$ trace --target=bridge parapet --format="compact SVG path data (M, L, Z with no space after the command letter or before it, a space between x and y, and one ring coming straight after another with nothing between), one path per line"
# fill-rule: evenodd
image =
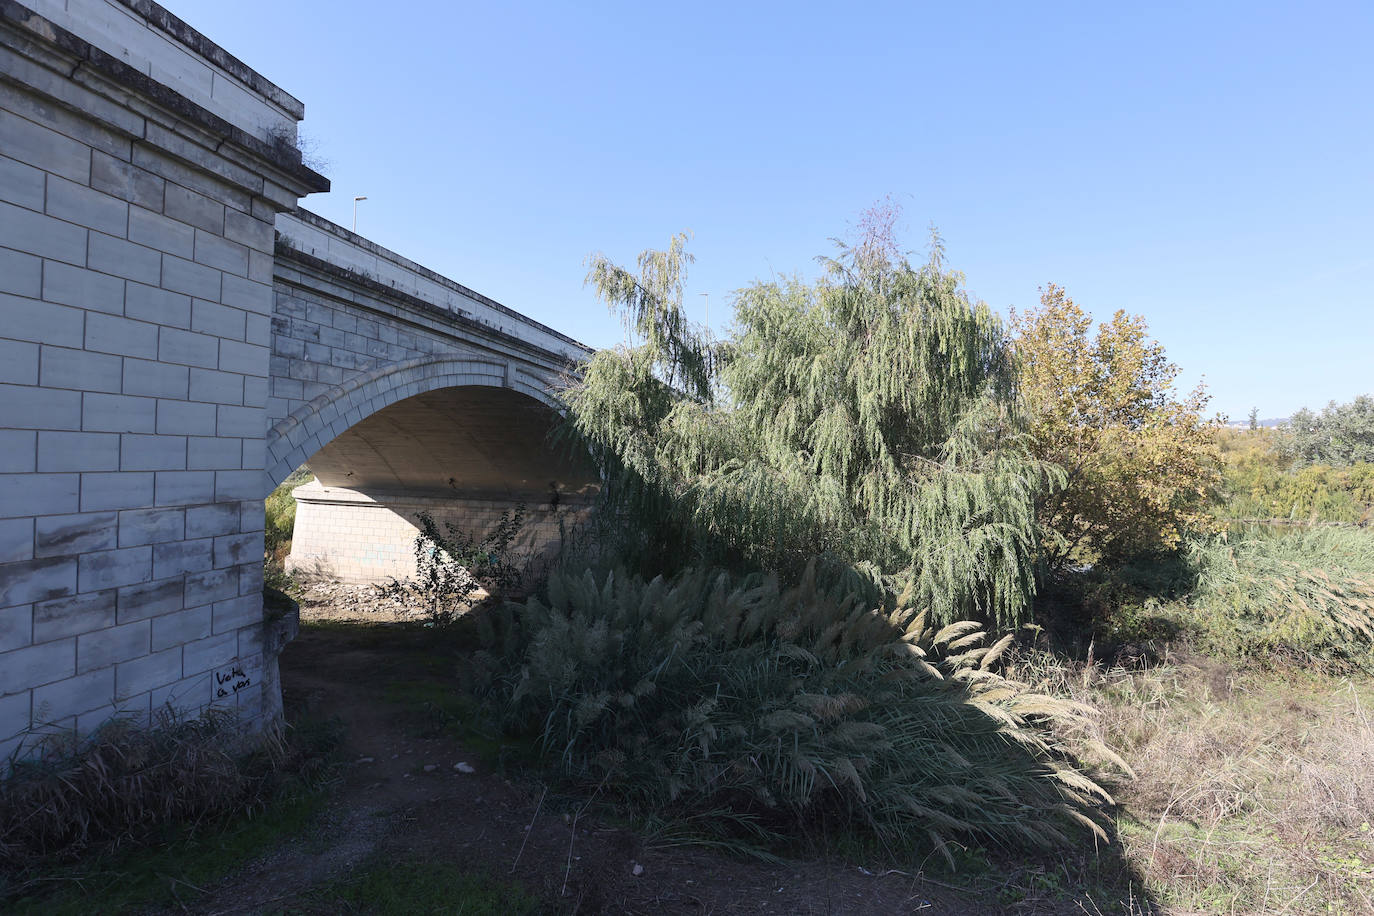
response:
M49 22L97 48L119 64L175 92L181 98L243 130L264 143L295 150L297 137L297 122L304 118L304 105L167 10L152 2L96 0L26 0L26 5Z
M302 208L292 213L279 214L276 225L279 244L285 248L283 264L300 254L307 255L355 277L373 281L370 285L376 295L385 296L385 291L393 291L403 297L418 300L449 312L459 321L476 323L497 334L523 341L566 361L578 361L586 358L590 351L586 346L563 334L351 231Z

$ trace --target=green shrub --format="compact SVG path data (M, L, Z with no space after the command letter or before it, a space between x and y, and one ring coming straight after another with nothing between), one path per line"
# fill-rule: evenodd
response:
M1095 658L1111 658L1121 649L1136 657L1152 655L1152 644L1166 643L1184 634L1178 618L1187 618L1185 600L1195 587L1197 578L1186 549L1134 556L1113 563L1060 571L1046 578L1036 605L1036 619L1053 649L1081 660L1091 647Z
M562 775L581 787L613 793L635 810L693 821L735 841L772 843L818 822L833 830L865 830L890 843L925 836L943 851L950 838L1037 846L1069 842L1066 826L1081 825L1104 837L1095 809L1108 795L1077 769L1048 725L1072 726L1083 707L1036 694L990 670L1012 640L1008 635L989 647L977 623L959 622L935 631L915 610L870 610L859 577L851 573L829 588L817 586L813 562L800 585L784 591L770 578L696 569L648 582L618 573L554 573L545 600L535 599L483 617L484 639L498 657L486 656L510 729L539 735L544 753Z
M294 489L307 483L314 479L308 467L303 466L295 471L268 496L265 502L265 546L268 553L274 555L289 548L292 539L296 509L296 502L291 493Z
M1374 463L1359 461L1343 463L1295 463L1293 454L1285 452L1285 433L1262 430L1250 431L1222 430L1218 435L1225 467L1217 512L1221 518L1229 520L1281 520L1300 523L1358 523L1374 520Z
M1336 468L1325 465L1313 465L1290 471L1262 465L1229 469L1226 476L1227 501L1224 514L1233 519L1278 519L1312 523L1332 522L1357 523L1371 519L1371 508L1374 504L1374 465L1361 462L1344 468Z
M1320 463L1344 467L1359 462L1374 463L1374 397L1362 395L1343 405L1332 401L1318 414L1304 407L1278 430L1277 443L1280 451L1299 465Z

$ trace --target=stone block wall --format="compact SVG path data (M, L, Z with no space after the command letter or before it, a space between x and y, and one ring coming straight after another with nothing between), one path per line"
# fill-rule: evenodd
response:
M273 713L280 698L275 684L264 685L262 589L263 510L275 216L326 183L273 140L272 119L294 123L300 103L234 73L235 60L207 61L208 42L188 31L157 47L163 69L190 62L226 85L199 105L190 83L168 88L130 48L147 31L167 40L167 12L149 3L77 2L47 5L81 36L10 0L0 0L0 494L0 760L25 750L48 728L89 730L116 713L144 721L166 703L192 711L213 702L232 705L248 720ZM217 675L236 666L247 673L226 686Z
M288 562L289 569L307 573L322 573L350 583L383 583L389 578L403 579L415 576L413 544L419 529L415 516L427 511L442 528L448 522L479 540L492 531L504 513L514 512L519 498L482 496L428 497L405 494L364 493L312 482L292 491L297 501L296 532ZM585 503L568 501L555 508L547 503L525 503L519 534L513 545L513 554L537 568L558 552L564 531L570 532L585 520L587 511Z
M278 282L275 294L271 363L271 389L267 405L271 422L283 419L308 402L361 373L443 351L476 356L480 351L452 340L447 332L441 331L443 341L426 336L405 316L388 315L378 309L339 302L317 283L308 286ZM286 261L278 270L291 276L296 274Z

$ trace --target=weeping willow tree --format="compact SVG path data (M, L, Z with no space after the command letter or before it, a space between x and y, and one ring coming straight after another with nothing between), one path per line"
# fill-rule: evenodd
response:
M687 320L682 302L686 269L692 260L685 235L675 236L666 250L641 253L637 275L597 254L591 258L588 282L625 324L631 343L597 353L565 397L571 426L603 468L605 513L623 535L617 550L652 574L698 563L776 571L785 578L798 575L812 557L871 571L875 583L908 588L937 621L979 615L1005 627L1017 621L1033 588L1035 499L1054 471L1029 457L1015 406L1014 367L1001 323L988 307L967 295L961 274L945 268L938 236L925 263L914 265L873 234L825 260L822 279L758 282L736 293L733 334L721 342Z

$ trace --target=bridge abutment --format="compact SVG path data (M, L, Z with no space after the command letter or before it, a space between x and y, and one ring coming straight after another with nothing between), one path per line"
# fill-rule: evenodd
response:
M478 542L493 531L504 516L509 517L519 510L522 523L508 555L518 565L537 570L559 553L565 533L571 535L585 519L588 509L585 501L566 500L557 504L518 496L486 494L442 495L388 491L367 493L340 487L325 487L317 481L295 488L296 518L288 569L309 574L323 574L348 583L367 584L410 578L417 573L413 546L420 529L416 519L422 512L430 515L443 531L448 523Z

